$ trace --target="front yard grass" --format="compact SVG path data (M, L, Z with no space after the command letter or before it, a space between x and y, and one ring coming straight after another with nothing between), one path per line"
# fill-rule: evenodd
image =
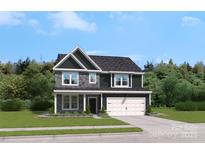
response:
M0 111L0 128L17 128L36 127L50 127L69 126L91 126L110 125L125 125L128 124L124 122L113 118L107 118L97 119L90 117L59 117L43 118L39 118L37 114L27 110L23 111L11 112L6 112Z
M160 113L159 117L165 118L168 119L180 121L184 122L193 123L205 123L205 111L176 111L175 108L168 108L162 107L164 108L160 107L159 108L155 107L152 107L152 112L159 113Z
M95 129L88 129L66 130L51 130L33 131L8 131L0 132L0 137L13 136L25 136L42 135L55 135L72 134L88 134L105 133L117 133L134 132L140 132L143 130L140 128L133 127L129 128L113 128Z

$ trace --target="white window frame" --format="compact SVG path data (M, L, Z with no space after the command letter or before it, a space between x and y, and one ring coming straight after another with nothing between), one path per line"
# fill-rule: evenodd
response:
M79 95L62 95L62 110L68 110L66 111L71 110L79 110ZM64 98L65 96L69 96L69 107L71 108L64 108ZM72 96L76 96L77 98L77 108L72 108Z
M89 73L89 83L94 84L96 84L97 80L97 74L93 72ZM94 74L95 76L95 81L93 83L91 80L91 74Z
M129 74L114 74L114 87L123 87L128 88L129 86ZM119 75L126 75L128 78L127 85L123 85L123 78L121 76L120 81L121 84L120 85L116 85L116 76Z
M62 72L62 85L69 86L78 86L79 84L79 72L73 72L65 71L67 72ZM71 78L72 74L73 73L77 73L77 83L76 84L72 84L71 80L72 82L72 76ZM64 83L64 74L67 73L69 74L69 84Z

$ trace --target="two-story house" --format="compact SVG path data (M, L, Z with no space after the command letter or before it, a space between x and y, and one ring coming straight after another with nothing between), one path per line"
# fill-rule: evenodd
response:
M54 94L55 98L54 105L54 113L62 113L72 111L77 111L82 112L86 110L86 106L90 105L89 106L92 113L95 114L99 113L103 106L109 115L144 115L146 111L148 105L151 104L151 91L146 91L143 87L143 73L141 69L128 57L105 56L91 55L87 55L81 48L77 47L70 53L66 54L59 54L57 59L56 64L53 69L55 73L55 83Z

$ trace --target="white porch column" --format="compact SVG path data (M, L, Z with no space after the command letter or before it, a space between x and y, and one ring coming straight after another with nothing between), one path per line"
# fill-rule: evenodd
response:
M149 105L151 105L151 92L149 95Z
M86 111L86 96L87 95L83 94L83 111Z
M102 111L103 103L103 96L101 92L101 109Z
M54 114L57 114L57 94L54 94Z
M111 83L111 87L113 87L112 82L113 82L112 79L113 81L112 76L112 72L111 74L111 80L110 78Z
M143 89L144 85L144 77L145 76L141 75L141 86Z

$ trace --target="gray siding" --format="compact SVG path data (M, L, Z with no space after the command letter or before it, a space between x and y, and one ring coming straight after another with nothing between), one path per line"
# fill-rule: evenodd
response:
M83 89L88 88L100 88L100 81L99 77L100 78L99 74L96 74L96 80L97 78L96 82L97 80L96 84L90 83L89 82L89 72L79 72L79 86L77 86L78 87ZM62 85L62 72L60 71L55 71L55 87L61 88L62 87L77 87L76 86L72 86Z
M110 79L111 80L110 78L111 74L100 74L100 87L104 88L108 88L111 87L111 83ZM132 86L133 90L135 88L141 88L141 75L132 75ZM112 79L113 77L112 82L113 87L114 85L114 74L112 74ZM131 86L131 75L129 75L130 79L129 77L129 86ZM126 88L121 88L124 89Z
M79 112L83 112L83 95L79 95L79 110L73 110L69 111L67 110L62 110L62 95L61 94L57 94L57 113L73 112L75 111Z
M142 75L132 75L132 87L141 87L141 80L142 82L141 77Z
M78 61L79 59L80 61L87 69L92 70L97 70L93 64L78 50L76 50L73 54L77 57Z
M57 67L60 68L64 68L77 69L84 69L80 66L79 65L72 57L70 57L64 61L60 66Z
M100 74L100 87L105 88L111 87L111 85L110 82L111 84L110 78L110 74Z

